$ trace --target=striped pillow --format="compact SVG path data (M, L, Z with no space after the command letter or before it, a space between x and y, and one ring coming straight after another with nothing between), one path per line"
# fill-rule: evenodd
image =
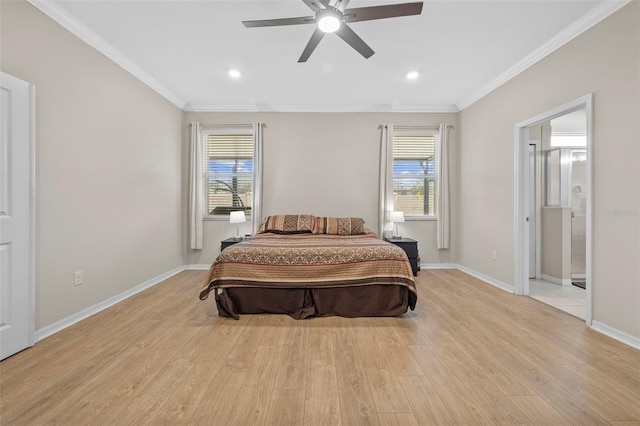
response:
M259 230L260 233L268 232L284 234L311 233L314 220L314 216L310 215L273 215L267 217L265 221L261 226Z
M365 234L364 219L353 217L344 218L328 217L316 217L313 225L312 232L314 234L343 235L356 235Z

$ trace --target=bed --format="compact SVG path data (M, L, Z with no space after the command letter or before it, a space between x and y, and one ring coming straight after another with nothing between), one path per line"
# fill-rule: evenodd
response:
M408 258L402 249L378 238L375 233L365 228L361 218L318 218L308 215L278 215L268 217L258 233L252 239L238 243L224 249L212 265L200 295L202 301L213 291L219 315L239 319L239 315L265 313L286 314L296 319L329 316L355 317L376 316L397 316L415 308L417 297L416 288Z

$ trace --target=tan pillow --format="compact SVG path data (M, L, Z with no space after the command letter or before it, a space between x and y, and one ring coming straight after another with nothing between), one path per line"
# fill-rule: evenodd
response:
M268 217L260 227L258 232L263 233L268 232L286 234L307 233L311 233L312 228L314 221L314 216L310 215L273 215Z
M366 232L363 219L355 217L342 218L330 217L316 217L313 225L312 232L314 234L343 235L356 235L365 234Z

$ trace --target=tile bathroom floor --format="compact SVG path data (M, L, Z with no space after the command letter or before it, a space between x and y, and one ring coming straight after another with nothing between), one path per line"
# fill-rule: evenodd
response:
M529 282L529 296L539 301L557 308L581 319L586 319L586 291L574 285L567 285L565 286L538 279L531 279Z

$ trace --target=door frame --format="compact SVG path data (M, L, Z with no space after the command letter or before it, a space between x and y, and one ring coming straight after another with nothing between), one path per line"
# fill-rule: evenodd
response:
M526 189L529 191L525 207L530 214L531 209L528 203L531 197L530 191L533 187L534 195L534 200L535 206L533 216L529 215L529 224L533 223L535 227L534 233L535 235L535 263L533 274L529 271L529 276L534 275L538 279L541 275L541 237L540 216L539 212L541 205L542 181L541 155L542 139L538 140L531 140L529 136L528 127L525 131L525 138L528 142L529 147L534 146L534 167L533 171L534 181L527 180L528 184ZM525 173L527 173L527 177L531 177L530 161L525 167ZM526 282L524 293L528 294L528 282ZM529 237L532 235L529 231Z
M526 220L528 213L526 208L529 185L529 177L527 172L529 159L528 150L529 141L527 128L550 120L585 107L587 118L587 172L586 231L586 314L585 322L590 327L592 323L592 210L593 196L592 192L593 166L593 93L584 96L551 109L514 125L514 172L515 176L514 195L514 251L515 257L514 274L514 292L519 295L529 295L529 234Z
M4 72L1 72L2 80L9 79L24 85L27 90L27 127L24 131L27 135L26 140L28 152L28 206L28 243L29 247L28 260L28 297L28 347L34 346L35 342L36 312L35 308L36 280L36 215L35 211L36 203L36 172L35 168L36 160L36 147L35 143L36 127L35 117L36 111L35 105L36 101L35 85Z
M29 346L35 345L36 316L36 305L35 301L36 289L36 89L34 84L27 82L29 89L29 135L28 139L29 149L29 250L29 291L30 295L29 306L29 318L30 322L29 333Z

